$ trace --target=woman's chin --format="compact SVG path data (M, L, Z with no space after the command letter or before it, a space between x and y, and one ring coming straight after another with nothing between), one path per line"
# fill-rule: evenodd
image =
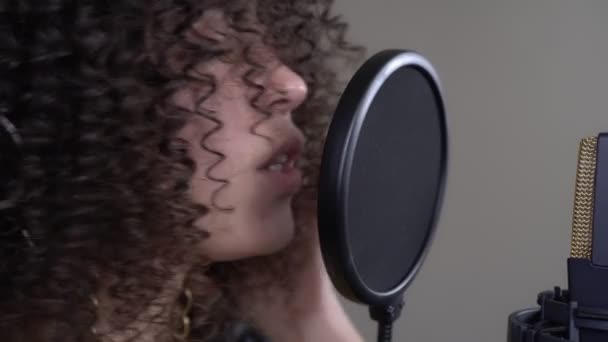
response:
M271 220L266 220L260 221L260 226L253 230L258 233L252 236L252 240L257 240L257 252L255 256L265 256L274 254L281 251L290 245L296 234L295 222L292 210L289 204L282 205L280 209L276 211Z
M282 232L277 232L272 242L264 255L268 255L280 252L281 251L289 246L293 240L295 236L295 231L293 222L290 227L281 231Z
M266 256L274 254L279 252L283 250L289 246L294 239L295 235L295 230L293 221L288 224L280 226L271 234L266 235L267 240L260 243L260 247L257 252L255 256Z
M201 247L205 252L206 256L213 261L220 262L234 261L258 257L273 255L283 250L289 246L294 239L295 231L293 220L290 224L277 225L273 231L268 231L267 227L261 228L256 230L256 234L245 236L222 236L221 241L212 234L211 237L204 241Z

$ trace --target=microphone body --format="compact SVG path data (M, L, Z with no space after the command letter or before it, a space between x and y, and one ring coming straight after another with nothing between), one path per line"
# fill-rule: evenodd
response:
M539 294L537 303L541 308L518 311L509 316L508 342L608 342L608 133L603 133L596 137L583 139L580 146L576 183L571 249L567 263L568 271L568 290L556 288L552 291L546 291Z

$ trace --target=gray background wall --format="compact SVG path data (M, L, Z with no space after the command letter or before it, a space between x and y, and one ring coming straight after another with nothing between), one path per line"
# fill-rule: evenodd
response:
M569 253L572 204L579 139L608 129L608 0L514 0L510 1L438 0L337 0L337 9L351 25L350 37L368 47L370 54L385 48L399 47L417 50L430 59L437 69L444 85L449 116L452 155L445 206L434 245L427 261L409 293L406 310L396 329L395 341L443 342L448 341L505 341L507 316L514 310L534 306L537 292L559 285L566 287L566 259ZM368 318L366 309L347 302L347 309L369 342L375 339L375 327Z

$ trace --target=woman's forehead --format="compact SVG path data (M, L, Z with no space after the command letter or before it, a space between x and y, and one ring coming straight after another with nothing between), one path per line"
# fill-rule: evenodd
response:
M246 9L244 13L233 17L223 9L215 8L207 10L197 19L193 23L185 38L192 42L199 44L212 45L220 49L225 49L233 58L235 54L247 55L245 56L250 62L265 63L271 63L276 57L272 47L268 44L265 27L257 20L254 9Z
M192 26L192 31L207 36L218 36L219 39L228 33L230 28L226 15L224 11L220 9L211 9L205 11L202 16L195 20Z
M238 33L244 34L251 33L262 34L264 30L261 22L257 17L255 8L248 6L238 10L221 8L211 8L204 11L201 16L194 21L192 28L199 33L222 35L234 35Z

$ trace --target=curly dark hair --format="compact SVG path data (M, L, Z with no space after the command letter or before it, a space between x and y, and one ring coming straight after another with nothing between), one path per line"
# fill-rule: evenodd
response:
M6 124L0 127L0 333L5 341L98 341L100 337L91 332L99 311L91 297L103 287L117 304L111 316L111 327L127 330L138 318L154 322L156 317L139 317L140 312L153 305L177 307L180 303L158 301L158 297L177 265L196 264L186 280L194 295L190 341L226 341L239 339L233 331L243 325L229 293L229 279L256 271L255 263L212 265L196 256L189 247L208 236L192 224L210 209L191 200L187 190L196 165L188 154L187 142L175 135L192 115L201 115L217 125L200 143L202 148L217 155L219 164L224 156L205 145L206 138L222 128L221 117L202 109L205 100L215 92L214 76L196 73L195 64L216 59L231 60L236 50L249 67L242 80L257 91L249 103L262 114L266 110L256 102L267 89L253 82L253 76L265 67L245 41L229 49L212 37L193 33L192 26L208 9L220 9L234 32L258 35L283 61L306 81L310 91L306 102L293 114L294 122L302 129L309 141L305 152L307 185L298 195L297 203L313 202L321 149L330 115L342 86L336 66L360 59L362 50L345 41L346 24L331 12L333 0L152 0L0 0L0 116ZM177 89L193 82L207 90L198 101L201 109L193 113L169 100ZM173 335L159 336L158 341L170 341ZM264 30L250 20L251 12ZM179 327L179 319L164 324ZM100 274L111 276L107 279L101 284Z

